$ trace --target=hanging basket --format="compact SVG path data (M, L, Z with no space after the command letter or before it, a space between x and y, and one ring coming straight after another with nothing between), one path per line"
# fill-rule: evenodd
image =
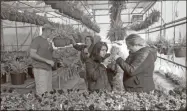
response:
M16 74L10 73L11 79L12 86L13 85L20 85L24 84L26 74L24 73Z
M172 55L173 53L173 47L168 47L163 49L163 54L166 55Z
M9 20L14 21L16 21L16 17L17 19L16 14L9 14Z
M158 47L158 53L160 54L164 54L164 48L160 47L159 49Z
M186 57L186 47L175 47L174 49L175 57Z
M71 40L66 38L54 38L53 41L55 47L64 47L71 44Z
M153 19L154 22L158 22L160 18L161 17L157 16L154 18Z
M1 84L7 83L6 82L6 74L3 75L1 74L2 75L1 80Z

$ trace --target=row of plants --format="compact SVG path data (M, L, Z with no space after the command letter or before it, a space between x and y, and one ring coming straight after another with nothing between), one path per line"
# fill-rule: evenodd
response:
M163 94L161 91L156 90L149 92L151 93L140 92L140 93L121 91L108 91L102 90L90 91L70 90L55 90L48 92L43 93L45 94L40 95L36 95L34 92L30 91L29 93L25 94L20 94L16 92L16 90L6 88L1 90L1 110L56 110L60 110L67 111L65 110L71 111L76 110L91 111L98 110L96 111L117 110L152 110L156 111L163 110L161 111L172 110L186 110L186 89L181 89L183 90L176 89L172 91L170 91L168 95Z
M53 23L46 18L46 17L38 15L35 13L29 12L25 10L24 11L20 11L14 7L11 6L7 4L3 4L1 8L1 19L7 19L11 21L15 21L27 23L39 25L43 25L49 23Z
M150 40L147 41L147 42L150 46L154 46L158 48L158 52L161 54L168 55L173 55L171 54L175 53L175 56L178 57L185 57L186 55L186 36L182 37L184 38L180 37L179 38L178 42L174 43L171 42L173 41L166 40L165 37L162 36L158 38L156 42L155 40L154 42Z
M84 14L84 12L77 7L77 4L70 1L43 1L48 5L52 5L50 6L54 9L59 9L59 12L64 13L64 14L69 16L70 17L75 18L73 19L79 20L85 25L91 29L98 33L100 32L100 29L98 25L92 21L91 22L91 18L88 15Z
M148 16L149 17L146 17L144 21L139 21L135 22L128 27L133 30L138 31L145 29L152 25L156 22L158 22L161 15L162 14L158 11L154 9L152 11Z

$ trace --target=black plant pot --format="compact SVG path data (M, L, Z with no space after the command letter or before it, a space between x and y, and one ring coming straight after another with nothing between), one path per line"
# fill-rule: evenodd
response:
M4 74L3 76L2 74L1 80L1 84L7 83L6 82L6 74Z
M173 48L171 47L167 48L165 48L163 52L164 52L164 55L172 55L173 53Z
M186 57L186 47L177 47L175 48L174 49L175 57Z
M24 73L16 74L10 73L11 77L11 81L12 85L20 85L24 84L26 74Z

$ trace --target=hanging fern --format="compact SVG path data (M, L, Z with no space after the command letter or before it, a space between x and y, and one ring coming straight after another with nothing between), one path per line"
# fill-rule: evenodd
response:
M145 20L140 22L136 22L130 25L129 28L133 30L138 31L145 29L154 24L154 23L159 21L160 16L160 12L156 10L152 10L152 12L149 16L145 18Z
M122 9L124 6L126 1L109 1L112 5L112 7L111 7L109 12L111 13L110 16L110 20L111 24L110 25L110 29L107 35L107 38L111 39L110 40L110 41L123 40L125 35L126 35L126 31L124 30L127 28L123 28L123 22L121 20L121 13Z
M114 22L116 23L114 23L112 28L110 28L109 33L108 31L107 38L111 39L110 40L110 41L123 40L126 35L127 35L126 32L126 28L123 28L123 23L121 21L118 23Z

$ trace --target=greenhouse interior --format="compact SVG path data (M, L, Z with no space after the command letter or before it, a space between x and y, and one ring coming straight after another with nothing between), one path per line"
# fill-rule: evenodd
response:
M89 111L96 110L109 111L120 110L186 110L186 28L186 1L165 1L161 0L151 1L131 0L115 1L110 0L108 1L78 1L74 0L70 1L58 1L42 0L30 1L26 0L20 1L4 1L1 1L1 110L69 110L67 111L78 110Z

